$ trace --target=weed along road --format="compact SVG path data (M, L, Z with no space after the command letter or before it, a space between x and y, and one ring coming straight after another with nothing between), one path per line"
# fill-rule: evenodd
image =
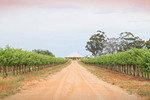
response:
M79 65L77 61L72 61L70 65L67 67L63 69L63 70L52 76L47 80L39 82L39 84L33 88L28 90L22 91L19 93L15 95L9 97L4 100L139 100L140 98L135 95L130 95L125 91L120 88L113 85L107 83L101 80L100 80L95 76L89 72L83 67L80 65Z

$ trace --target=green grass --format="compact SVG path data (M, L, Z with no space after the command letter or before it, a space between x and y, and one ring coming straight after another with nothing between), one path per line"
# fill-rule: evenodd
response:
M141 88L137 90L139 91L137 93L141 96L150 96L150 91L145 91Z
M133 87L128 87L126 91L130 94L132 94L133 89L136 89Z
M8 82L6 81L0 80L0 84L4 85L8 85Z
M21 91L19 90L21 89L17 89L15 90L11 90L5 91L0 93L0 96L2 99L8 96L13 95Z
M121 84L120 88L124 89L124 88Z
M21 81L25 79L23 76L20 76L16 78L9 81L9 82L13 84L14 83Z
M150 87L150 84L144 84L144 86L149 87Z

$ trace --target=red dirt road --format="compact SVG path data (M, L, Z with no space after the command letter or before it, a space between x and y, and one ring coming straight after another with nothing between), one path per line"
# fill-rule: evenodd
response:
M34 88L30 90L22 91L22 92L15 95L9 97L4 100L140 100L140 98L134 95L130 95L126 92L124 91L120 88L113 85L107 83L98 79L97 77L93 75L75 61L72 61L72 62L69 66L65 68L60 72L55 75L52 76L46 81L39 82L39 85L38 85Z

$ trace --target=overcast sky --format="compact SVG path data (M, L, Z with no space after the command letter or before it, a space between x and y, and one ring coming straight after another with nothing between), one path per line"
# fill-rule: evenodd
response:
M97 32L97 30L104 31L108 37L119 37L120 32L130 32L137 36L138 36L144 40L148 40L150 37L150 0L73 0L15 0L0 0L0 47L4 47L8 44L15 48L21 48L24 50L28 50L30 51L34 49L47 49L51 51L56 57L64 57L68 55L73 52L79 52L82 56L91 55L91 53L87 52L85 49L86 42L89 40L90 36Z

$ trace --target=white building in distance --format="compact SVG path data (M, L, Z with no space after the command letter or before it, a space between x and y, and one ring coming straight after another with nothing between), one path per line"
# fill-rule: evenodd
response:
M72 53L64 58L68 59L78 60L85 57L83 57L83 56L78 53L74 52L75 53Z

